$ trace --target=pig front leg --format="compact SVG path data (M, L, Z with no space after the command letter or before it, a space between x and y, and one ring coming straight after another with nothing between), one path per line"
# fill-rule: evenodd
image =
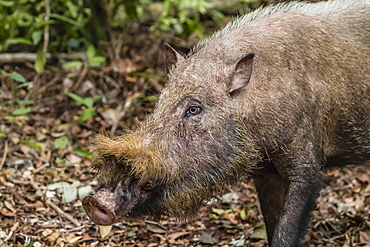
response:
M314 210L321 186L322 178L321 164L319 162L313 164L293 163L281 165L276 165L272 168L259 171L255 177L254 181L259 198L262 212L264 216L265 220L269 243L271 247L297 246L301 245L308 228L311 212Z
M287 186L280 175L275 171L277 170L268 171L265 169L261 169L263 170L258 170L258 175L254 177L254 184L257 191L261 209L265 222L267 233L268 238L268 242L271 243L272 239L280 214L282 210L285 197L286 191Z

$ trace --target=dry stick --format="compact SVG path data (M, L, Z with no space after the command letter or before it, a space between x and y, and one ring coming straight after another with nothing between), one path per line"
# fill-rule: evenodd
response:
M8 141L5 141L4 147L4 151L1 163L0 164L0 170L2 170L2 168L5 163L6 158L8 151Z
M0 54L0 64L19 63L31 62L35 62L37 57L37 53L4 53ZM68 54L62 53L56 54L46 53L45 55L47 60L52 61L53 58L71 60L86 60L87 58L86 54L82 52L79 52L75 53Z
M54 78L47 83L43 86L38 89L38 91L39 95L43 95L42 94L45 90L51 86L59 80L60 80L60 76L59 78L58 76Z
M39 172L45 168L50 166L50 163L46 162L48 163L46 163L33 171L33 174L35 174Z
M75 84L73 85L71 89L72 91L77 90L80 85L86 77L87 73L88 73L88 69L89 67L87 62L85 62L83 68L83 69L79 75L79 78Z
M46 24L44 30L44 40L43 49L43 53L46 54L48 50L49 40L49 24ZM50 5L49 0L45 0L45 9L46 15L44 19L47 23L49 21L49 17L51 12L50 9Z
M46 200L46 204L50 206L52 208L60 215L64 217L74 224L75 226L80 227L81 225L79 221L78 221L70 215L65 213L65 212L56 205L49 200Z
M40 188L37 183L36 184L32 177L29 177L29 183L36 191L36 195L42 196L41 195L43 194L41 189Z

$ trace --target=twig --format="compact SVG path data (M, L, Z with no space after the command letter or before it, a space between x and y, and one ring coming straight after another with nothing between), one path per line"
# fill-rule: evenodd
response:
M38 185L33 179L33 177L29 177L29 181L31 186L36 190L36 195L42 196L41 195L43 194L42 191Z
M67 233L77 231L82 229L85 228L85 225L81 225L81 226L71 229L67 230L68 229L61 229L60 232L65 233Z
M33 173L35 174L39 172L45 168L50 166L50 163L45 163L45 164L34 170Z
M48 205L55 211L60 215L67 219L76 226L79 227L81 226L81 223L79 222L74 218L70 215L65 213L65 212L56 205L49 200L46 200L46 204Z
M14 232L12 231L10 231L6 238L5 237L4 242L7 242L12 236Z
M29 181L25 181L19 180L14 179L12 176L8 175L7 176L7 181L8 179L11 183L15 184L26 185L31 185L36 191L36 195L40 196L42 195L42 191L39 186L35 183L32 177L29 178Z
M24 181L13 179L14 178L9 175L6 176L6 177L8 181L9 181L14 184L26 185L30 185L30 182L28 181Z
M4 147L4 151L1 163L0 164L0 170L2 170L2 168L5 163L6 158L8 151L8 141L5 141Z
M43 92L59 80L60 80L60 77L56 76L47 83L38 89L37 93L40 95L42 95Z
M4 54L0 54L0 64L19 63L31 62L35 62L37 57L37 53L2 53ZM61 53L57 54L47 53L45 54L46 58L49 63L55 60L56 57L56 59L77 60L86 60L87 58L86 53L80 52L76 53L73 53L69 54Z
M48 50L49 40L49 24L46 24L44 30L44 39L43 50L44 54L46 54ZM44 21L48 22L49 21L49 17L51 12L50 9L50 5L49 0L45 0L45 10L46 14L44 18Z
M80 85L86 77L87 73L88 73L88 69L89 67L87 62L85 62L85 66L83 66L83 69L79 75L79 79L77 81L72 87L72 91L76 90Z

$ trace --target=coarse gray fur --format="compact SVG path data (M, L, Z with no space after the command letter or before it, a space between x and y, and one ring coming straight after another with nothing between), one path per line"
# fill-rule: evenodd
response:
M224 36L228 36L230 32L243 26L255 20L265 18L275 14L283 12L292 11L299 13L319 15L320 14L332 14L342 9L346 9L355 5L359 5L370 4L370 0L331 0L312 4L308 4L305 2L297 2L279 3L270 5L266 7L262 7L252 12L237 18L228 24L218 32L217 32L208 38L197 43L185 57L189 57L201 49L206 46L211 42L217 42L220 38Z

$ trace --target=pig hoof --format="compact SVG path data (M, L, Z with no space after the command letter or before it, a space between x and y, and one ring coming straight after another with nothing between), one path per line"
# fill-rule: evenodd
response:
M95 224L104 226L111 225L114 223L115 219L115 212L107 207L104 203L105 202L101 202L96 198L92 196L88 196L83 199L82 204L85 211L89 217Z

